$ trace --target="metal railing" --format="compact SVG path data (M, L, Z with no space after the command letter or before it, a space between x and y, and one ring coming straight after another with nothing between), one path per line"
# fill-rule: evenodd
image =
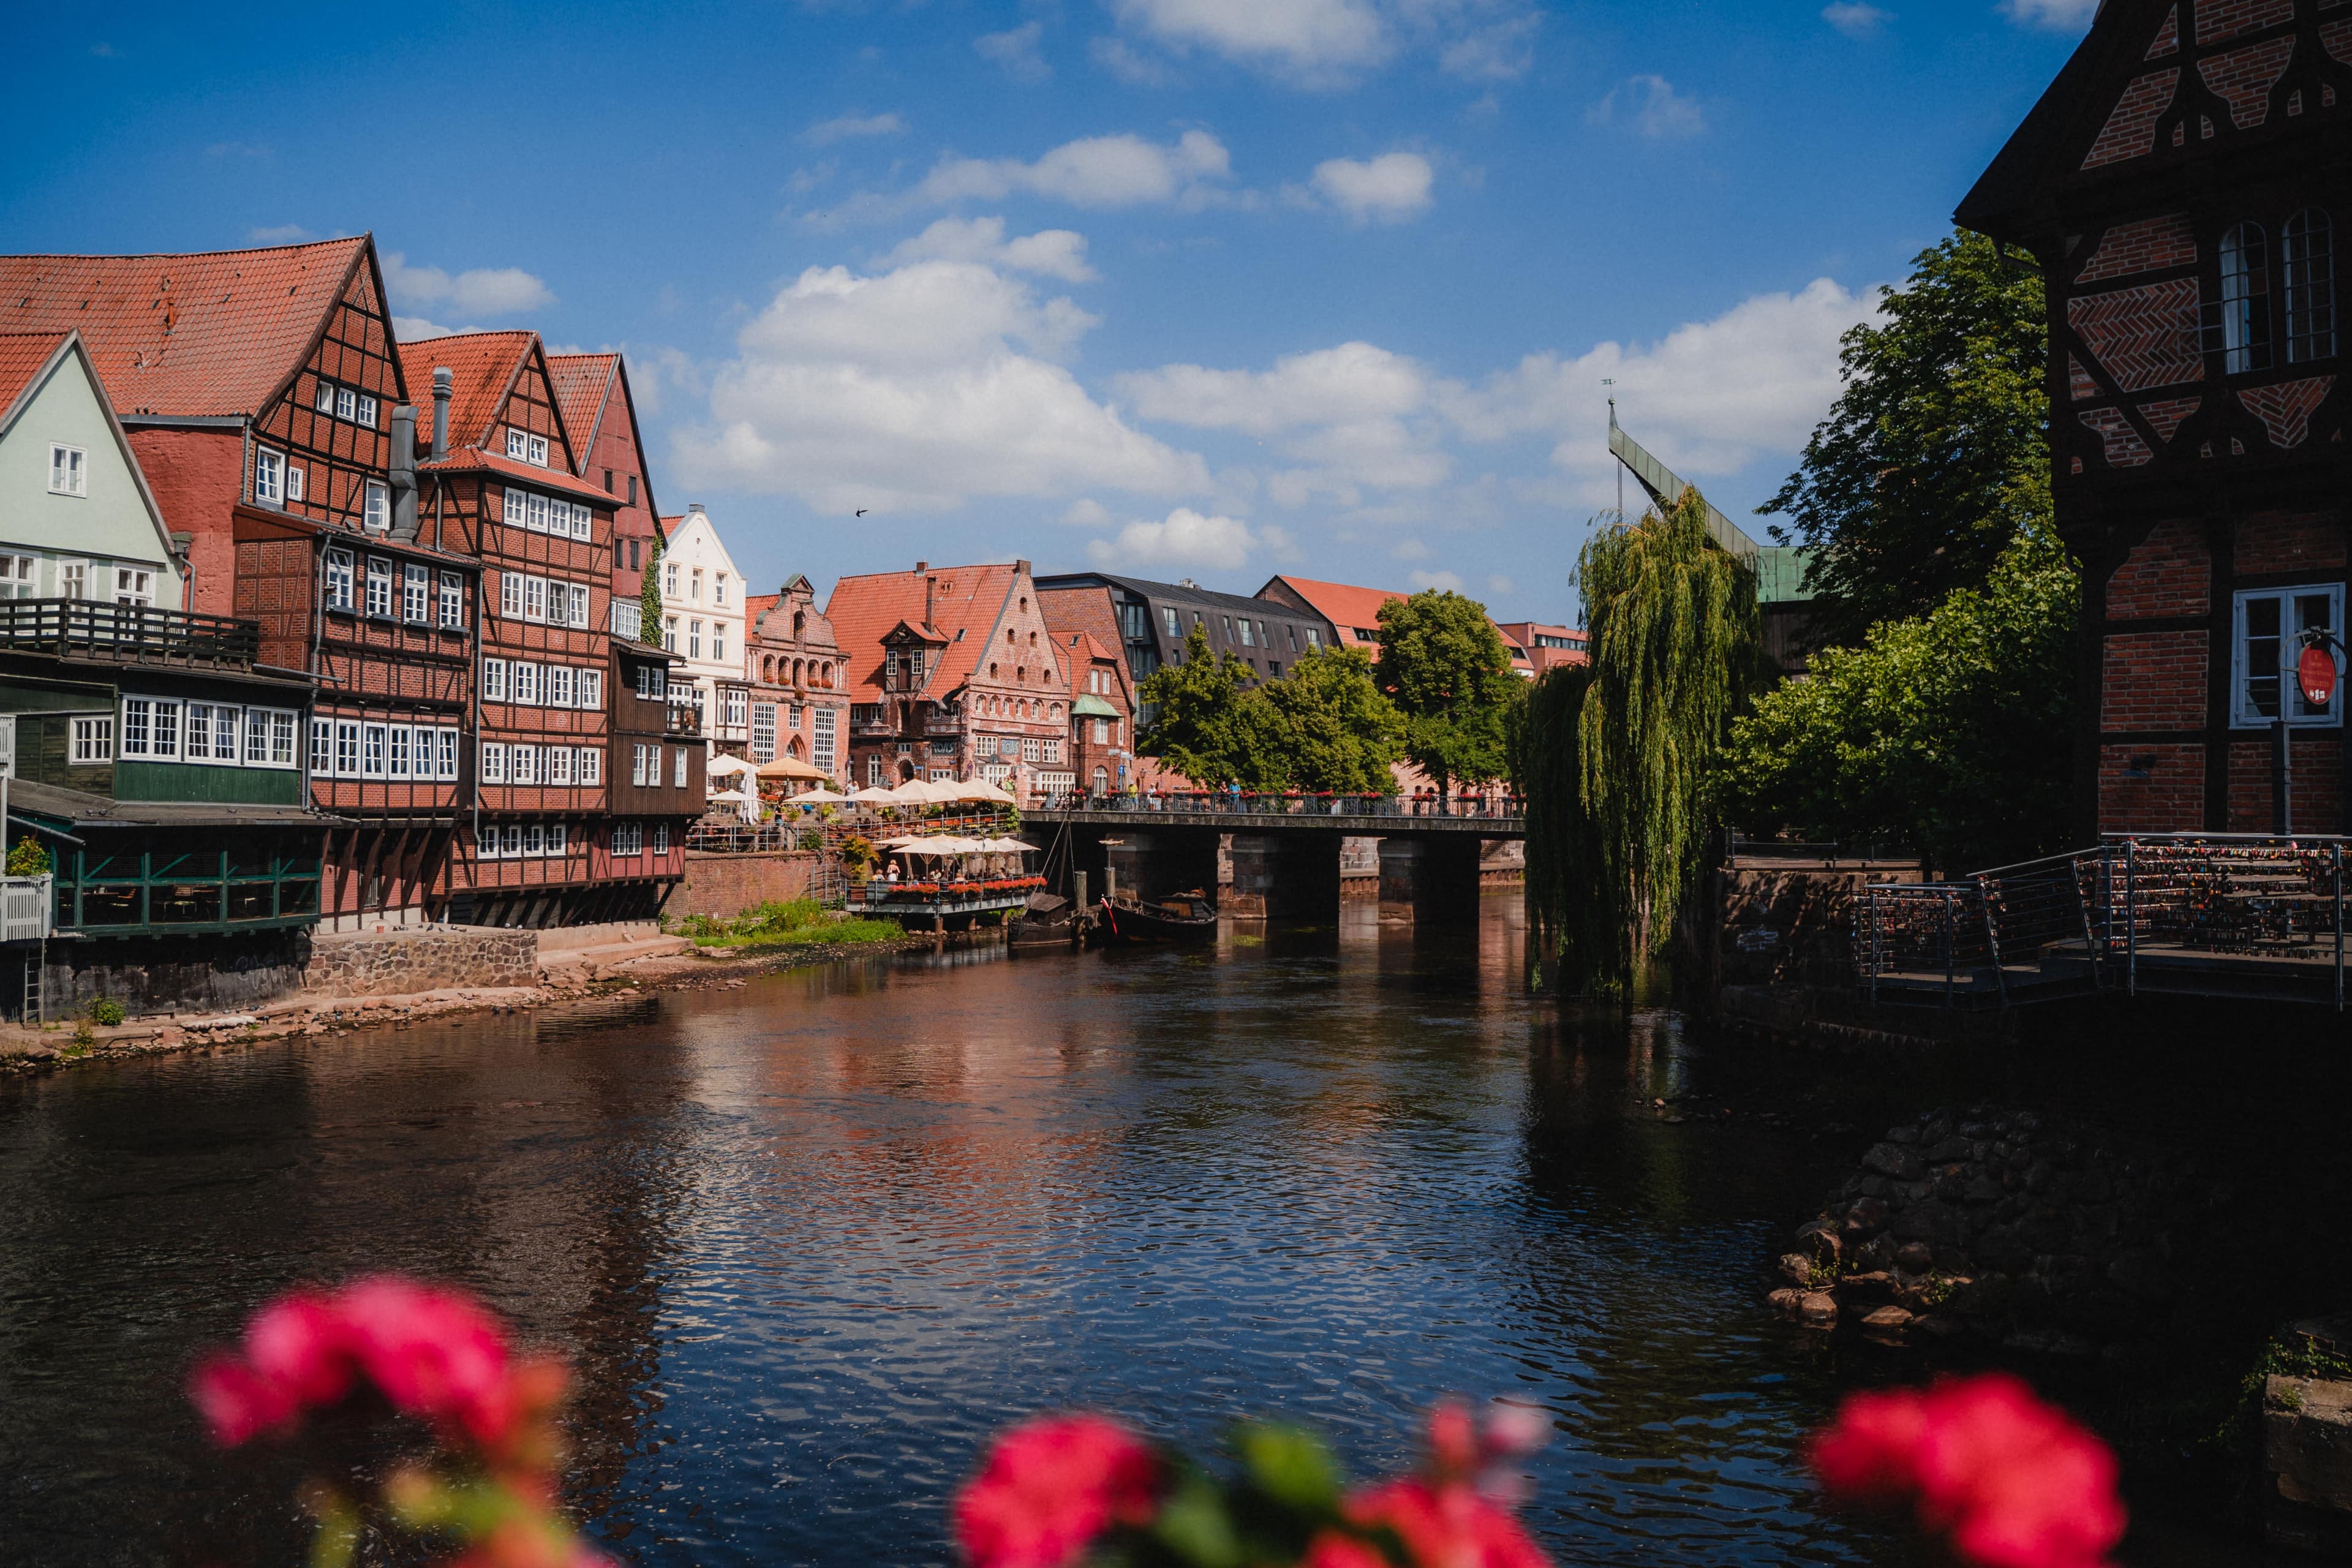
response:
M1181 792L1153 795L1058 795L1044 797L1038 808L1045 811L1181 816L1320 816L1400 818L1425 817L1524 823L1524 801L1501 796L1454 798L1368 795Z
M67 599L0 600L0 647L21 651L81 655L152 662L250 667L259 657L261 630L256 622L153 607Z
M2011 1005L2025 994L2113 989L2135 995L2145 987L2184 993L2331 1000L2340 1011L2345 1006L2345 838L2213 835L2116 835L2095 848L1927 885L1876 885L1865 889L1855 923L1854 957L1859 983L1872 999L1940 1000L1946 1006Z

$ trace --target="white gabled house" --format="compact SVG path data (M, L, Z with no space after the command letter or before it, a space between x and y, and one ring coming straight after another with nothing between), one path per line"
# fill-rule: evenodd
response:
M673 676L673 691L684 685L693 691L703 713L703 734L719 749L742 754L750 742L751 721L746 648L746 584L703 507L696 502L681 516L662 519L663 549L659 563L662 611L661 647L683 659L685 668Z

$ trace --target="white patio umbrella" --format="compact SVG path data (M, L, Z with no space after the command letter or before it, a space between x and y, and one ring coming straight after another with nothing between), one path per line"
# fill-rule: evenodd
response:
M828 788L822 787L787 797L786 804L796 805L814 805L849 803L851 797L833 791Z
M906 797L891 790L877 786L867 786L853 791L845 799L854 803L879 805L898 805L909 804Z
M957 785L954 798L961 801L972 801L1003 805L1014 805L1014 799L1010 794L982 779L974 779Z
M706 766L707 776L719 777L755 772L754 766L744 759L723 753L709 757Z

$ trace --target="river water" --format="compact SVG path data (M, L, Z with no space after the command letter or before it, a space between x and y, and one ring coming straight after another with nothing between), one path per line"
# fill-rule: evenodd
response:
M1040 1407L1097 1406L1195 1446L1238 1415L1279 1413L1320 1425L1359 1471L1409 1463L1418 1411L1447 1391L1535 1403L1557 1427L1532 1471L1531 1526L1563 1561L1690 1564L1894 1561L1897 1543L1811 1506L1797 1455L1835 1396L1830 1368L1763 1306L1759 1263L1840 1173L1831 1151L1764 1121L1670 1122L1651 1108L1711 1071L1706 1046L1669 1013L1580 1018L1524 994L1517 901L1491 899L1475 931L1384 930L1360 916L1322 932L1228 933L1213 951L926 954L783 973L744 986L83 1068L0 1089L0 1553L10 1563L296 1561L289 1460L208 1451L177 1389L190 1358L284 1285L384 1268L466 1283L580 1368L572 1500L616 1557L646 1565L930 1563L948 1559L943 1503L993 1429Z

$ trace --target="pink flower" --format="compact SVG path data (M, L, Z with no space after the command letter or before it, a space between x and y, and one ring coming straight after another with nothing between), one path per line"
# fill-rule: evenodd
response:
M1925 1393L1895 1392L1856 1396L1814 1447L1814 1465L1831 1491L1867 1500L1913 1499L1921 1527L1946 1534L1960 1557L1987 1568L2095 1568L2125 1532L2126 1514L2116 1490L2116 1461L2105 1445L2012 1376L1993 1374L1962 1381L1942 1381Z
M397 1409L460 1430L478 1443L494 1444L508 1434L517 1411L508 1378L509 1354L505 1336L494 1318L467 1298L391 1277L379 1277L359 1282L341 1292L335 1302L359 1365Z
M1391 1568L1379 1550L1364 1540L1325 1530L1310 1540L1306 1553L1300 1560L1299 1568Z
M1114 1524L1142 1525L1153 1515L1161 1474L1160 1461L1145 1444L1117 1424L1095 1415L1045 1417L1017 1426L998 1440L981 1473L956 1498L952 1512L958 1542L973 1568L1061 1568L1076 1560L1088 1544Z
M343 1322L331 1302L312 1294L299 1291L281 1298L262 1310L248 1324L244 1339L247 1363L254 1373L283 1389L297 1403L307 1407L338 1401L350 1388L352 1370Z
M283 1388L254 1373L244 1362L228 1355L214 1355L199 1364L190 1379L189 1395L206 1422L215 1442L225 1447L237 1447L261 1432L283 1425L299 1413L300 1407Z
M1394 1533L1416 1568L1549 1568L1549 1561L1511 1515L1466 1487L1405 1480L1388 1483L1349 1499L1342 1510L1350 1523L1366 1528L1385 1528ZM1345 1559L1339 1559L1330 1568L1351 1568Z

